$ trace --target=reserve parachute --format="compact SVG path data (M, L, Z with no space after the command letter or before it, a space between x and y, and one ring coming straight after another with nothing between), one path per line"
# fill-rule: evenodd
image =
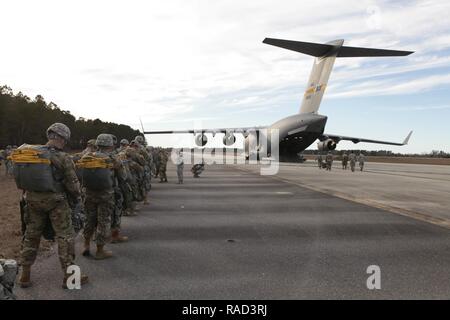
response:
M25 144L13 151L9 158L13 163L13 172L16 184L19 189L36 192L62 192L63 188L61 182L56 179L54 167L51 162L52 149L44 145L31 145Z
M115 186L114 179L114 173L112 160L109 155L99 152L94 152L96 153L91 153L84 156L76 163L77 168L82 169L82 184L88 189L98 191L111 189Z

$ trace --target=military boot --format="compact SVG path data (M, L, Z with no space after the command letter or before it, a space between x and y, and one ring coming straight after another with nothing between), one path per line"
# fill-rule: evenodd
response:
M84 248L82 254L84 256L90 256L90 238L84 240Z
M130 208L126 208L123 212L123 216L131 216L132 214L132 209Z
M30 277L31 271L31 266L23 266L21 276L19 280L19 284L21 288L27 288L31 286L32 285Z
M83 285L89 282L89 279L87 275L82 274L80 277L80 285ZM67 285L67 281L70 275L66 274L65 275L63 279L62 288L64 289L68 289Z
M101 260L109 258L113 256L112 251L106 250L104 249L104 245L97 245L97 251L95 255L95 259L97 260Z
M112 238L111 242L114 243L119 243L126 242L128 241L128 237L120 235L120 230L118 229L112 229Z
M128 216L135 216L139 215L137 213L138 209L131 209L130 207L128 214Z

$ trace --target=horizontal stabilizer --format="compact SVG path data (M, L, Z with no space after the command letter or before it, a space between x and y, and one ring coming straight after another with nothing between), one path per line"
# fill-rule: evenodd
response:
M332 44L323 44L286 40L269 38L265 38L263 42L264 43L290 50L309 55L316 57L324 57L335 53L337 57L370 57L393 56L406 56L412 54L412 51L407 51L391 50L355 47L342 46L338 47Z
M270 38L265 38L263 43L268 44L290 50L317 57L325 56L329 52L333 49L332 45L313 43L296 41L276 39Z

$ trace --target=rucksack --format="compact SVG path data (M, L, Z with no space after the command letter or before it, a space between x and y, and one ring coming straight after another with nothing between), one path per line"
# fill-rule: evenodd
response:
M63 190L62 179L57 179L57 172L51 162L52 153L56 151L52 148L44 145L29 145L25 144L17 149L12 151L10 158L13 163L13 172L16 184L19 189L37 192L62 192Z
M94 153L90 153L82 157L76 164L78 168L82 169L82 185L88 189L97 191L108 190L113 189L115 182L115 178L112 158L107 154L100 152L96 152Z

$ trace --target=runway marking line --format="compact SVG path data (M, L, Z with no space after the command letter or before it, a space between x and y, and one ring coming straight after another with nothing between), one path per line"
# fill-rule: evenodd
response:
M444 219L435 217L429 215L398 207L385 205L372 200L364 199L357 198L350 195L334 191L329 190L325 190L315 187L308 185L295 182L273 175L269 176L269 175L265 177L267 177L293 185L304 188L324 194L333 196L357 203L380 209L418 220L436 225L450 230L450 222L448 219ZM234 167L238 170L254 174L254 172L248 169Z

